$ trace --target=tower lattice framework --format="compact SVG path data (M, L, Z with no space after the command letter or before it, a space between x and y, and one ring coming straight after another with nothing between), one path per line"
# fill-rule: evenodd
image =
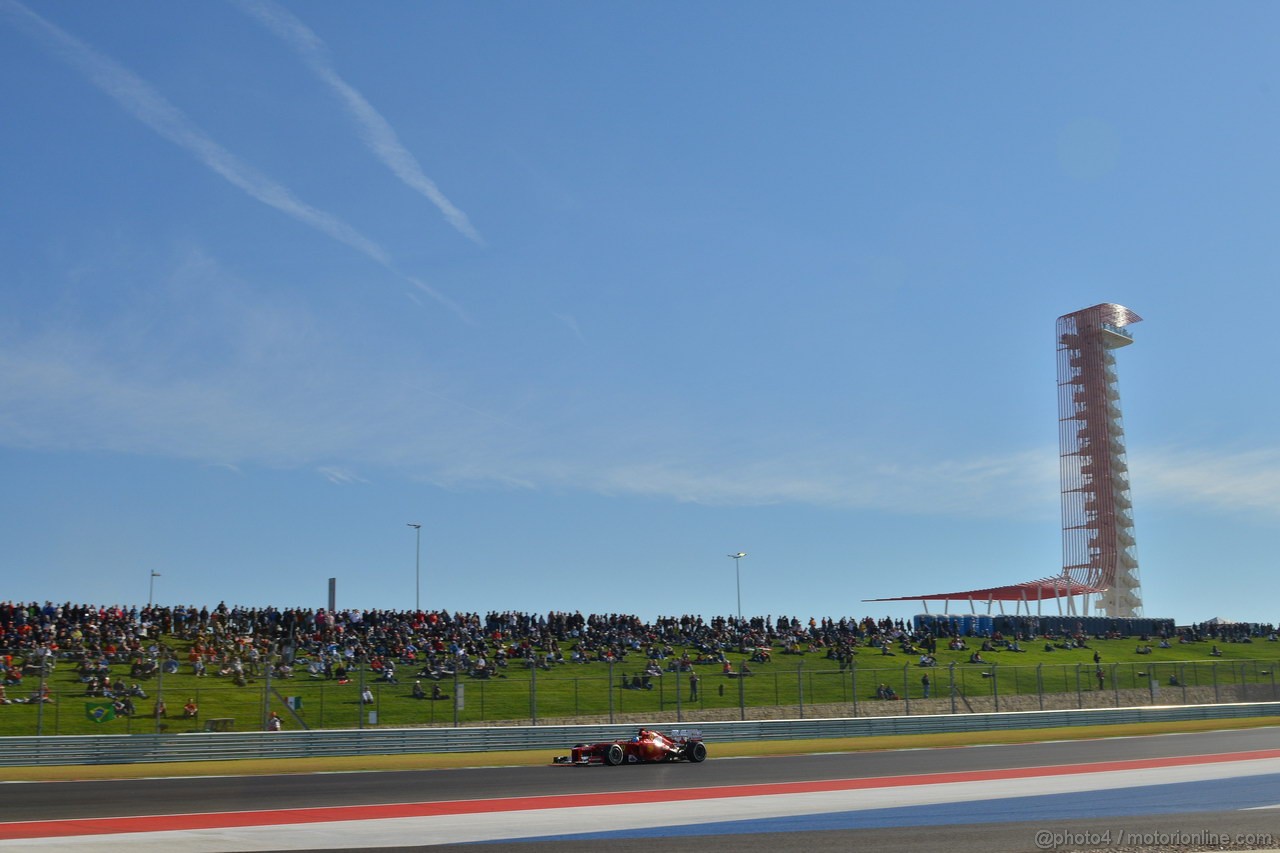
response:
M1118 304L1104 303L1059 317L1056 325L1064 578L1078 588L1098 590L1095 606L1099 615L1121 617L1142 616L1142 605L1125 440L1114 351L1134 342L1127 326L1142 320L1137 314Z

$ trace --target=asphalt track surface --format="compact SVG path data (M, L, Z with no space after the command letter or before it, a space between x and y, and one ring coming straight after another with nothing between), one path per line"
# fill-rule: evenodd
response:
M804 785L819 789L893 777L962 776L970 789L986 784L1006 786L999 799L966 798L957 802L905 808L891 804L856 812L745 816L736 820L632 833L566 824L555 838L542 829L530 839L472 843L471 847L541 851L633 850L846 851L872 844L884 850L945 851L1128 849L1192 850L1203 837L1274 836L1275 844L1229 844L1226 849L1280 847L1280 778L1273 755L1280 749L1280 729L1264 728L1220 732L977 747L716 760L712 743L708 762L618 767L526 767L271 776L23 783L0 787L0 825L21 822L303 809L345 809L400 804L490 802L513 798L543 798L551 804L595 803L599 797L661 791L666 798L710 789ZM1055 791L1050 776L1017 777L1024 769L1144 761L1153 765L1143 778L1153 783L1095 791L1079 790L1081 775L1072 790ZM1181 777L1177 767L1161 770L1163 759L1269 752L1268 763L1243 780L1227 769L1214 778ZM1169 843L1124 847L1124 833L1149 835ZM421 846L407 841L400 850ZM362 849L358 842L340 849Z

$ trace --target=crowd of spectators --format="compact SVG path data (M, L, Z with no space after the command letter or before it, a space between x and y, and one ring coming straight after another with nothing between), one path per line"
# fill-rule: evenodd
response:
M649 623L633 615L555 611L545 614L492 611L486 614L425 610L338 610L228 606L136 606L0 602L0 646L5 686L21 685L23 676L48 670L54 661L74 661L89 696L136 696L135 685L112 679L110 666L128 663L131 679L145 679L160 670L224 677L242 685L263 675L347 680L354 664L365 664L375 679L397 684L401 678L499 677L511 666L543 668L591 662L628 662L644 676L664 671L690 672L695 664L727 665L730 653L743 660L768 661L772 654L817 653L845 668L861 646L882 655L916 655L922 666L931 665L940 640L950 648L966 648L962 637L936 636L901 619L801 619L791 616L735 617L663 616ZM1244 642L1275 637L1274 626L1205 624L1179 629L1176 637L1160 637L1162 645L1170 642ZM1036 638L1020 635L985 643L983 649L1019 649L1018 641Z

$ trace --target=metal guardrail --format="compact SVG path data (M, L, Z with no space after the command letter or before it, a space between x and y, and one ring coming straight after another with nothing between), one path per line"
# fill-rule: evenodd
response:
M575 743L610 740L631 735L636 727L631 724L494 727L330 730L285 732L154 734L0 738L0 766L124 764L239 759L319 757L415 753L490 752L529 749L565 749ZM714 722L679 725L675 728L699 728L711 742L845 738L884 735L905 735L1256 717L1280 715L1280 702L1211 705L1040 711L951 715Z

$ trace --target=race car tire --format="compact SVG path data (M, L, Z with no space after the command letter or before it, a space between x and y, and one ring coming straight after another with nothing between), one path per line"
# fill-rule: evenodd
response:
M707 756L707 751L705 745L700 741L696 741L687 745L685 749L685 755L688 761L692 763L699 763L705 760Z
M604 763L610 766L617 766L623 763L625 756L624 749L620 744L614 743L607 748L604 755Z

